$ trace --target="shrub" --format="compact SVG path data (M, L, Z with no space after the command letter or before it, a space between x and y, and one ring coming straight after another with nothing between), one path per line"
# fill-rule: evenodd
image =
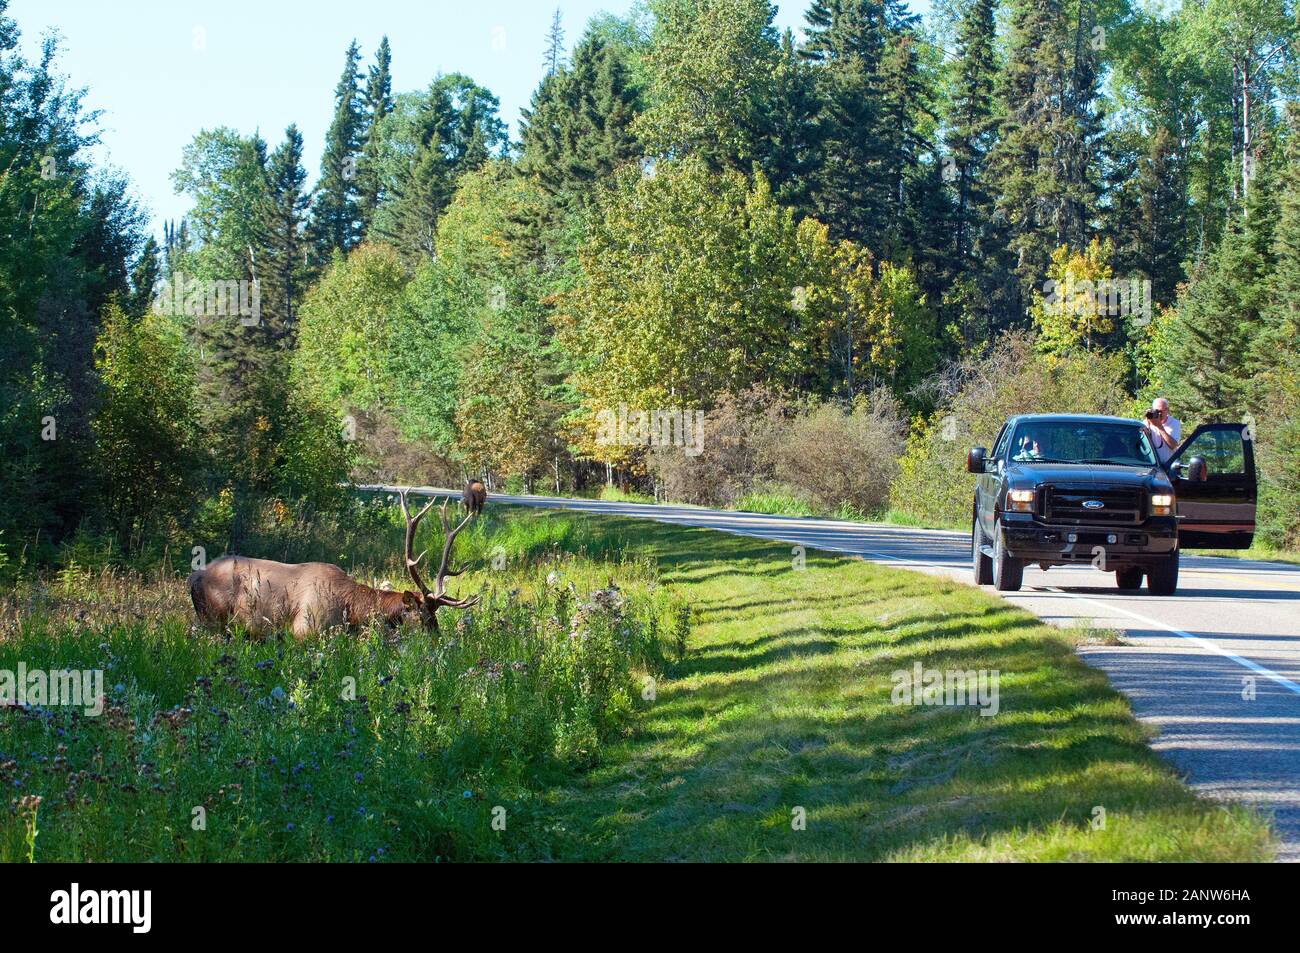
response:
M1125 371L1122 355L1079 352L1060 358L1037 353L1033 336L1015 332L1004 335L987 354L955 363L931 383L938 409L931 416L914 421L889 497L893 509L928 525L967 525L971 516L972 483L963 465L969 446L990 447L1005 419L1017 413L1060 412L1124 415L1133 405L1123 385Z
M793 405L772 391L759 387L753 387L737 395L726 395L704 418L704 432L699 455L689 455L679 446L655 448L646 455L646 466L660 497L675 502L726 507L734 506L756 481L770 475L767 450L786 428Z
M775 479L822 511L860 517L883 510L889 495L889 487L897 471L897 458L907 430L901 405L887 390L880 388L857 397L848 411L829 401L793 418L780 437L765 450Z

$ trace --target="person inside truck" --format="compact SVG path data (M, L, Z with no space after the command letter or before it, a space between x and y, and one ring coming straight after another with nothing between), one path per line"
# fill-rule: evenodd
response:
M1152 403L1151 409L1146 412L1144 424L1147 434L1162 464L1167 463L1181 441L1181 422L1170 415L1168 399L1158 396Z
M1026 432L1019 437L1013 459L1019 461L1034 460L1041 459L1042 453L1038 436L1032 432Z

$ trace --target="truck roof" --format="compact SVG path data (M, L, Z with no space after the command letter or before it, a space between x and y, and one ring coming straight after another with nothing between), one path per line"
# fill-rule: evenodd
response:
M1011 417L1008 422L1030 421L1047 422L1082 422L1118 423L1140 426L1141 422L1133 418L1101 415L1073 414L1022 414Z

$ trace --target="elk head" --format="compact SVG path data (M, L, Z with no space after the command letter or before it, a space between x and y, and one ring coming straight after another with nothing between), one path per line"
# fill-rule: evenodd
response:
M432 590L423 582L418 566L427 554L427 550L418 556L414 556L414 540L419 523L434 505L436 500L431 500L413 516L408 509L405 489L399 492L400 506L406 524L404 553L407 570L419 593L408 591L403 594L403 602L408 611L418 613L424 626L438 631L436 612L440 607L469 608L480 601L477 595L459 599L446 596L446 578L461 575L464 569L451 569L448 565L456 535L479 513L486 496L479 483L479 493L475 494L477 506L466 505L467 513L453 528L448 515L446 501L439 506L439 514L443 532L443 544L440 564L436 573ZM470 492L467 486L465 495L468 501Z

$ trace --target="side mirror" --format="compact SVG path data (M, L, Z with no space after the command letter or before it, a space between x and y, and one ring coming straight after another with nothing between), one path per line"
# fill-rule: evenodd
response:
M982 447L973 447L968 452L966 466L967 471L973 474L977 474L986 472L986 449Z
M1190 482L1206 482L1208 477L1208 466L1204 458L1197 456L1192 456L1188 462L1185 469L1186 479Z

